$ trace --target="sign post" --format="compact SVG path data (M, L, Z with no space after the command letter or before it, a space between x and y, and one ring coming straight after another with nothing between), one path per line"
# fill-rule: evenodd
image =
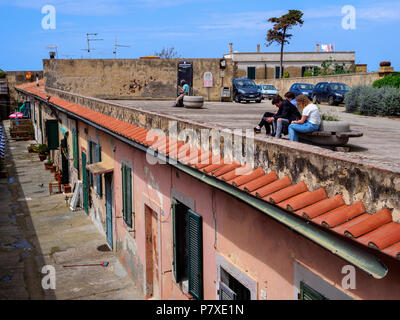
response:
M214 87L213 86L213 76L211 72L209 71L208 71L204 73L203 81L203 85L206 89L207 87L207 101L210 101L210 88Z

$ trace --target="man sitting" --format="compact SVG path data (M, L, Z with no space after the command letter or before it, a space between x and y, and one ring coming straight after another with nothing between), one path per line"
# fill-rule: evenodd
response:
M272 104L279 108L275 114L268 112L265 113L260 123L254 130L256 133L260 133L263 126L265 126L267 135L271 136L275 136L277 138L281 138L282 133L287 134L289 124L293 121L300 119L301 115L297 109L292 103L287 100L283 100L281 96L277 95L272 99ZM271 124L275 132L272 134L270 133L271 129Z
M176 100L174 107L178 107L183 106L183 102L182 104L185 95L189 95L189 86L185 80L181 80L180 86L178 86L179 94L179 95Z

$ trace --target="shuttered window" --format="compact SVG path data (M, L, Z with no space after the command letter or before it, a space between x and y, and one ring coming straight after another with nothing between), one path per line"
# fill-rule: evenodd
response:
M220 300L237 300L237 296L235 292L232 290L226 285L222 282L220 282Z
M189 293L195 298L199 300L203 299L203 271L202 228L202 217L197 214L190 209L188 210L187 233L188 267Z
M299 300L328 300L328 299L318 292L303 282L301 280L300 285L300 289Z
M121 165L122 188L122 200L123 218L126 224L131 228L132 228L132 193L132 169L124 164Z
M93 142L89 140L88 142L89 152L89 164L92 164L93 162L93 151L92 151L94 143ZM93 175L89 170L89 182L90 186L93 186Z
M78 137L76 129L73 129L72 131L73 149L73 158L74 160L73 165L77 170L78 168Z
M186 233L187 209L184 205L174 200L173 201L172 207L173 239L173 273L175 281L178 283L187 278L187 252L186 245L187 237Z
M98 195L101 196L102 196L102 175L98 174L96 177L96 190ZM101 162L101 148L99 145L95 145L95 162Z
M59 138L58 121L56 120L47 120L46 123L46 133L48 146L49 150L57 150L59 147Z

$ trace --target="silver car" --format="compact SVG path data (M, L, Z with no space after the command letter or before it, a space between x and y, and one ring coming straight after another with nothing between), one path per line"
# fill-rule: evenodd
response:
M259 85L259 90L262 94L263 98L266 98L271 99L276 95L278 94L278 90L272 85L266 84L261 84L263 85Z

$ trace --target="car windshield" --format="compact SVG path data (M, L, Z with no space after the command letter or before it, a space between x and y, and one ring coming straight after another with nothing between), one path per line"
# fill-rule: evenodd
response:
M276 90L276 88L272 85L263 85L263 89L266 90Z
M238 87L247 88L258 88L258 86L256 85L254 81L250 80L239 80L235 82Z
M344 84L336 83L335 84L331 84L330 86L331 90L336 91L350 91L351 89L348 85Z
M299 84L298 87L300 90L311 90L315 87L311 84Z

